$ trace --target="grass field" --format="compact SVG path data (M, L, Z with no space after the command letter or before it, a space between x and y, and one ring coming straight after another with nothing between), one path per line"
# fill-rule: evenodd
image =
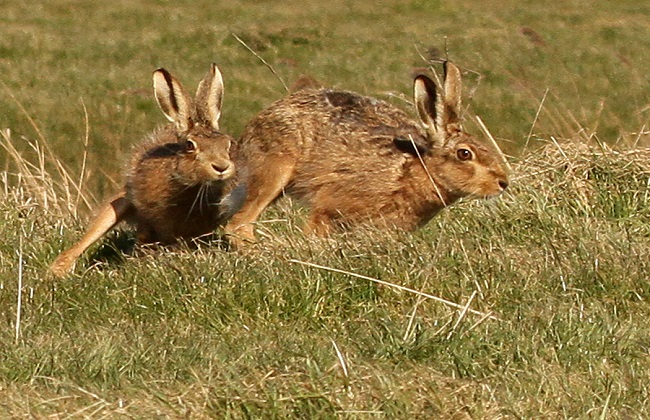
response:
M595 418L650 418L650 144L650 5L636 0L540 2L473 0L461 4L419 0L399 2L221 1L101 1L0 2L0 192L0 321L0 417L5 418ZM370 228L321 240L300 234L304 210L287 199L265 214L260 244L248 253L225 252L218 242L202 244L198 250L174 249L137 256L121 253L134 241L130 230L118 230L88 252L70 277L54 282L45 272L58 252L78 239L93 208L122 182L121 168L132 145L164 120L152 96L151 73L166 66L192 91L212 61L220 65L226 86L222 126L236 136L250 117L279 96L300 74L309 74L329 85L383 98L410 111L411 71L447 56L464 69L466 118L469 131L482 136L473 116L478 114L512 160L512 187L497 200L464 202L444 211L425 228L415 233L382 232Z

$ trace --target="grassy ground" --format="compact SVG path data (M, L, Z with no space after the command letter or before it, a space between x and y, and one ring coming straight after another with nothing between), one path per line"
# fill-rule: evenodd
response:
M578 1L552 2L474 1L456 5L433 1L396 2L379 7L373 2L194 2L124 2L3 2L0 20L0 130L3 199L0 208L0 416L6 417L381 418L646 418L650 416L650 313L650 213L649 92L645 70L650 64L650 5L636 1L600 2ZM371 229L327 239L305 238L299 231L303 210L285 201L266 215L261 246L246 254L225 253L217 243L204 244L196 251L178 249L135 257L119 253L133 240L128 231L118 231L90 251L70 278L54 282L43 274L55 254L78 238L90 209L121 182L121 165L132 144L164 120L151 95L151 71L165 65L192 89L213 60L220 65L226 82L223 126L235 136L258 110L285 93L283 86L305 72L331 85L385 98L408 109L411 70L446 54L465 70L469 130L480 134L469 117L478 113L508 153L513 154L513 188L499 199L455 205L415 234L378 232ZM372 280L392 283L444 299L445 303ZM277 78L243 43L272 65Z

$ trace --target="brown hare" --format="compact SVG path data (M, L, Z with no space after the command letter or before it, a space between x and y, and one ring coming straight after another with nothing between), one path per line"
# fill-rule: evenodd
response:
M164 69L156 70L153 75L154 93L160 107L170 123L158 129L135 148L128 165L125 187L99 210L97 215L80 241L59 255L49 269L58 278L71 270L79 256L92 244L122 220L135 224L137 242L143 244L153 243L172 244L180 240L190 240L212 232L238 210L245 197L246 189L241 172L231 157L231 145L234 139L218 130L223 96L223 81L219 69L213 64L204 79L200 83L193 101L179 81Z
M461 75L459 69L449 61L444 64L444 88L441 93L430 78L421 74L414 79L414 100L419 120L413 120L402 111L387 103L350 92L310 88L302 89L272 104L248 123L239 142L239 152L248 165L249 184L247 197L241 209L232 218L225 229L234 248L254 239L253 224L268 205L284 193L296 197L309 206L310 214L305 231L325 236L334 229L364 223L411 230L424 225L443 208L464 197L492 197L506 190L508 180L501 156L494 150L461 129Z

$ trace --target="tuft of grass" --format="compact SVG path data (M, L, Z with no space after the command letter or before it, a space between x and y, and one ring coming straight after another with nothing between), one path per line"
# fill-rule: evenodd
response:
M29 206L32 192L9 194L0 211L5 237L0 253L0 313L6 327L0 330L0 376L3 416L31 415L254 417L342 417L377 416L564 417L605 416L609 418L644 417L649 411L648 376L647 278L650 271L650 160L646 149L619 149L576 141L554 141L513 164L512 188L497 200L465 202L446 210L425 228L415 233L378 231L370 227L325 238L306 237L299 232L304 210L285 200L265 214L262 241L246 253L225 252L217 241L132 255L119 254L131 234L127 230L112 235L81 261L75 274L54 283L43 274L60 246L78 238L78 222L70 229L58 229L51 207ZM18 256L12 244L23 238L23 277L20 337L15 343ZM112 258L102 253L105 247L118 249ZM18 218L17 209L28 207L31 213ZM413 290L445 300L427 299ZM5 191L20 191L6 184Z

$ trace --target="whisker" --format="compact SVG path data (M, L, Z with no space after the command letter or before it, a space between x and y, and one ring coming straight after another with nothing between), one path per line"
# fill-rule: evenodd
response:
M198 208L200 212L201 206L201 198L204 193L205 187L206 189L206 184L200 184L199 189L191 205L185 220L187 221L194 210L197 206L198 203Z

